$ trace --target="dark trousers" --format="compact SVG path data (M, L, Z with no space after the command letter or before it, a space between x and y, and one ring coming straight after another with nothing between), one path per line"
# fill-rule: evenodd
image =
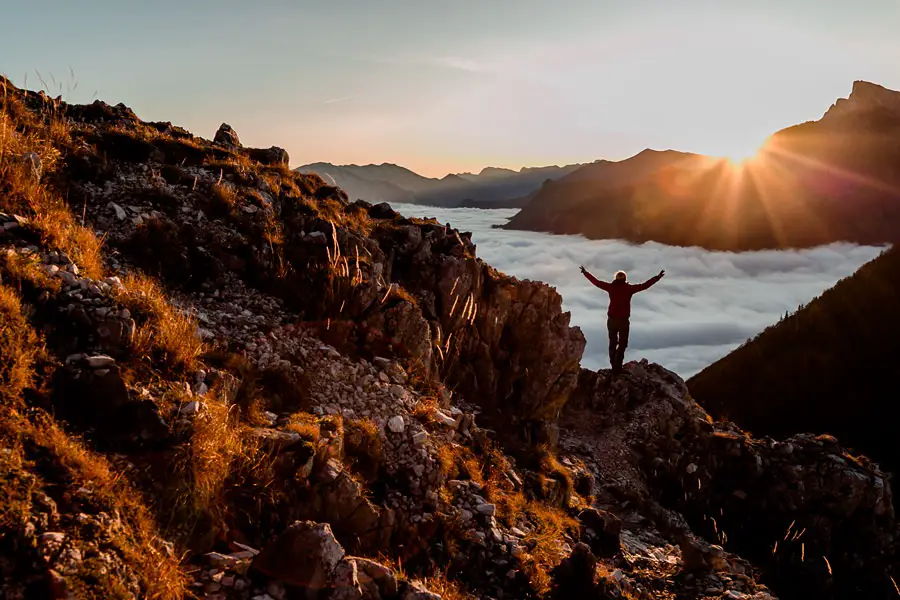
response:
M630 327L630 322L628 317L617 317L609 316L607 322L609 337L609 351L610 363L614 372L618 372L621 368L624 360L625 351L627 347Z

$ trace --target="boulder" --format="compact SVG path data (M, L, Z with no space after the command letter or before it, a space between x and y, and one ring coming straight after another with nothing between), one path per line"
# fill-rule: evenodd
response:
M265 149L256 149L254 148L248 149L248 154L251 159L259 162L265 165L270 165L274 166L281 165L287 166L289 163L289 156L286 150L275 146Z
M312 589L324 589L332 585L334 572L344 555L344 549L336 540L329 524L310 521L297 521L275 540L265 547L253 561L252 568L261 573L289 585Z
M612 557L620 551L620 543L621 521L613 514L593 508L587 508L578 513L578 519L584 527L582 539L588 543L593 553L600 557Z
M552 575L551 592L550 597L554 600L564 600L576 598L588 600L594 598L599 599L595 582L595 571L597 563L597 559L586 544L578 543L567 558L554 568Z
M401 595L401 600L443 600L440 595L430 591L421 583L417 581L411 581L403 591Z
M396 596L398 592L398 584L396 576L390 568L370 559L355 557L353 559L357 564L360 573L372 580L376 585L382 596L390 598Z
M239 148L241 147L241 143L238 134L231 126L226 123L222 123L214 136L214 142L221 145Z
M392 209L390 205L386 202L382 202L369 208L369 216L375 219L393 219L398 213Z

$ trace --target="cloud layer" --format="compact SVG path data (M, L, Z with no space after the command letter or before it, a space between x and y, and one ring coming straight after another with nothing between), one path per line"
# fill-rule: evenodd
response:
M654 287L633 297L631 335L626 360L645 358L663 365L687 378L721 357L783 316L810 300L879 254L883 248L836 244L801 251L717 252L651 243L636 245L610 240L588 240L583 237L491 229L492 224L505 222L516 210L444 209L400 204L397 208L406 216L429 216L471 233L481 258L502 271L522 279L540 280L556 287L572 315L572 324L581 327L588 341L582 365L588 368L608 367L606 323L607 294L591 285L577 270L581 263L598 278L610 280L617 269L628 271L630 281L641 282L665 268L667 276Z

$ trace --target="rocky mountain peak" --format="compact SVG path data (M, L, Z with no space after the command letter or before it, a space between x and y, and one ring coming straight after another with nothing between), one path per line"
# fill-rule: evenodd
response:
M853 82L851 93L848 98L842 98L837 100L824 115L823 120L827 119L831 120L839 119L856 114L861 114L877 110L881 110L900 115L900 92L892 90L880 85L864 81L858 80Z

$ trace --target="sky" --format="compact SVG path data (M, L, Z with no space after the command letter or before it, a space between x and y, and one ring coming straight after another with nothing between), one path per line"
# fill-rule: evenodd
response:
M853 81L860 78L900 90L900 0L768 0L746 1L592 0L314 0L238 2L232 0L82 1L7 2L0 25L0 70L19 85L46 89L73 102L125 102L143 119L170 121L210 139L222 121L234 126L245 145L285 147L294 166L322 160L339 164L398 163L429 176L480 169L488 165L512 168L625 158L647 147L726 155L746 155L776 129L820 117L835 99L848 95Z
M631 282L642 282L664 269L667 275L653 287L633 296L630 337L625 361L645 359L658 363L687 379L781 318L805 304L879 254L884 248L839 243L797 251L715 252L693 247L674 247L655 243L631 244L617 240L589 240L581 236L544 234L538 232L490 229L490 224L503 222L517 211L511 210L447 209L400 204L394 207L406 216L432 216L463 231L471 231L478 256L503 272L520 278L542 281L554 286L563 298L563 309L571 312L571 325L580 327L588 342L581 365L589 369L609 368L606 317L609 296L589 283L577 268L582 265L600 279L610 281L616 270L625 269Z

